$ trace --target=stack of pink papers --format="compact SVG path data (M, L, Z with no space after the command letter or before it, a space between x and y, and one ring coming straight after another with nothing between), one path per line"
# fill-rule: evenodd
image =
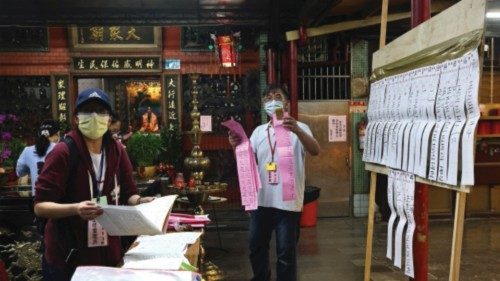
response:
M278 169L280 173L282 185L282 197L283 201L287 201L296 200L297 197L295 185L294 165L294 158L293 147L291 141L291 133L288 129L283 126L283 120L278 120L275 113L273 116L273 121L275 133L276 145L276 150L277 150L279 159L278 164ZM286 111L283 116L288 117L288 113Z
M168 229L174 229L176 225L182 224L185 225L189 225L193 228L204 228L207 224L211 222L211 221L208 217L208 215L195 215L176 213L171 213L169 217L168 218Z
M237 165L237 169L240 189L242 204L245 208L245 210L254 210L258 208L257 193L261 186L260 178L258 172L254 153L249 140L241 124L231 119L222 123L222 125L228 128L234 133L240 136L241 142L235 149L235 154Z

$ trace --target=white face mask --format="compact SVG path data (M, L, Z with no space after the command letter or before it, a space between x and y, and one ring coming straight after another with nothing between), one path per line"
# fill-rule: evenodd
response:
M277 108L283 108L283 103L282 101L272 100L270 101L269 101L264 104L264 108L268 116L271 117L274 113Z
M78 116L79 122L78 127L83 135L91 139L97 139L103 136L108 129L109 115L103 115L95 113L80 113L76 116Z

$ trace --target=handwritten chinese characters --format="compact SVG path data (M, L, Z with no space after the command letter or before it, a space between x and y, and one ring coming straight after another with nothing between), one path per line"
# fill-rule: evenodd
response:
M410 277L414 278L413 255L413 237L416 225L414 219L414 203L415 181L415 176L412 174L391 169L388 175L388 204L391 211L391 215L389 219L387 230L387 246L386 257L390 259L394 259L394 265L401 268L402 264L402 256L403 250L402 246L404 237L405 270L405 274ZM395 233L394 232L395 218L399 217ZM406 235L402 236L406 225Z
M175 126L179 126L179 119L177 105L177 100L179 88L178 85L179 78L178 75L164 75L165 82L166 104L167 120L168 128L171 132L175 130Z
M67 123L69 115L68 101L69 81L69 77L66 75L57 75L54 76L56 96L56 108L57 120L62 123Z
M343 116L328 116L329 130L328 134L329 136L329 142L343 142L347 141L347 132L346 115L341 115Z
M372 84L368 109L368 124L366 132L366 145L363 156L363 161L376 163L409 172L431 180L453 185L461 184L466 185L474 185L473 164L473 141L475 128L479 118L478 94L479 78L479 70L478 55L476 51L472 51L457 59L413 70L379 80Z
M126 71L140 71L155 72L161 70L160 57L73 57L73 69L76 71L101 71L99 72L108 71L114 72L119 71L121 72Z

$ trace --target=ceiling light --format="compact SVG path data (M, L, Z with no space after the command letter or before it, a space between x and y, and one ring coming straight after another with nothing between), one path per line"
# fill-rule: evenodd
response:
M492 19L500 19L500 11L491 11L486 13L486 17Z

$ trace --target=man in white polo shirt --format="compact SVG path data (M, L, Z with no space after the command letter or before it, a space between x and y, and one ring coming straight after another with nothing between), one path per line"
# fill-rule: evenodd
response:
M273 230L276 232L277 260L276 270L277 280L281 281L292 281L297 280L296 251L296 243L298 238L300 214L302 210L305 184L305 177L304 160L306 151L312 155L318 155L320 150L319 145L306 124L296 121L292 116L284 116L283 121L283 126L290 131L290 135L294 161L295 192L296 196L295 200L283 201L283 188L279 173L279 159L276 147L275 131L272 121L257 127L249 138L256 157L262 188L258 192L258 209L250 212L251 216L250 223L250 259L254 276L252 280L266 281L270 279L271 274L269 256L269 245ZM275 112L281 119L282 111L287 111L289 102L286 91L278 86L271 85L265 92L263 98L265 111L270 118ZM233 148L241 142L239 136L229 131L229 141Z

